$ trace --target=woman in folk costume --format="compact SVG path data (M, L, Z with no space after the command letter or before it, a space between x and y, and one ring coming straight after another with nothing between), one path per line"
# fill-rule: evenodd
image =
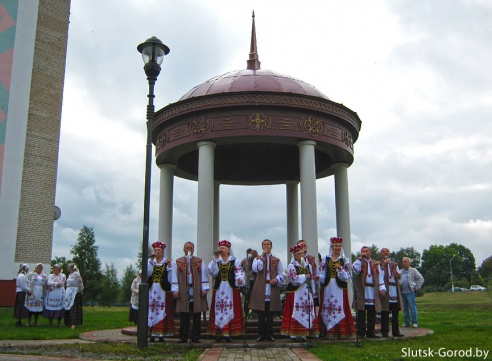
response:
M148 325L150 329L150 342L154 342L156 337L162 342L164 341L164 336L170 336L174 335L173 300L173 296L171 290L172 275L176 266L173 262L167 260L164 251L167 244L160 242L154 242L152 245L154 253L148 260L148 265L147 274L149 286L149 302Z
M244 335L244 316L241 304L241 296L239 288L244 284L244 274L240 261L234 257L230 242L226 240L218 241L219 251L215 253L214 258L208 265L208 272L213 278L213 291L208 328L208 333L217 337L215 342L220 342L223 336L227 342L231 341L230 336Z
M28 325L31 324L32 315L34 315L34 325L38 327L38 317L42 314L44 307L44 299L46 286L47 276L43 272L43 264L38 263L34 271L29 275L30 287L32 293L26 298L25 305L29 312Z
M315 337L319 336L318 321L315 312L315 307L313 299L314 295L315 283L312 276L313 272L312 267L304 258L304 249L297 245L290 248L290 252L293 254L293 258L287 269L289 284L287 285L284 310L281 328L281 334L289 336L293 339L300 338L304 340L306 336Z
M322 262L319 277L321 288L321 298L322 302L319 315L320 331L321 335L325 337L327 329L329 339L344 339L356 334L351 311L349 304L347 290L347 283L350 278L351 266L348 259L345 255L342 247L343 237L332 237L330 240L330 249L328 254Z
M82 299L84 286L83 285L83 280L76 265L71 262L67 267L69 274L66 283L66 287L64 301L64 307L65 311L64 320L65 325L69 326L73 329L75 329L77 325L83 325L83 311L82 307L83 303Z
M31 295L32 292L30 288L29 279L25 276L29 271L29 266L26 264L20 264L18 274L16 280L16 296L14 310L14 317L16 320L16 326L22 326L21 322L22 318L28 318L29 312L25 306L26 295Z
M63 318L65 289L66 279L65 275L61 271L60 265L56 264L52 266L54 272L48 276L48 279L46 284L47 290L45 298L45 308L43 312L43 316L49 319L49 325L52 326L53 319L57 319L58 322L57 325L59 327L61 323L62 316Z

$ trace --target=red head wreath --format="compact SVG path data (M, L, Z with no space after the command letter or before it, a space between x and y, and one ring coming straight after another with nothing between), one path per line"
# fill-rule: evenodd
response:
M231 244L230 242L226 240L221 240L223 241L218 242L218 245L219 247L224 246L230 249L231 248Z
M290 252L294 254L298 252L299 251L303 250L303 247L299 245L295 245L289 248Z
M332 245L337 244L342 244L343 240L343 238L341 237L332 237L331 236L330 241Z
M159 241L155 242L152 245L153 248L161 248L163 251L166 247L166 244Z

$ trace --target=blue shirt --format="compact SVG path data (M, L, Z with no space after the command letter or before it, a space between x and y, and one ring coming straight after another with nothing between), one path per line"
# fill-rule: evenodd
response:
M402 269L401 272L401 282L402 288L401 292L404 293L411 293L413 292L409 286L408 277L409 270Z

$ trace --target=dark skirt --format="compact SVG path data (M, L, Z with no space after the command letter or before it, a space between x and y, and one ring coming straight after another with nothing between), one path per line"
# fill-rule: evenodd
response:
M25 302L26 294L25 292L16 292L16 297L14 309L14 319L20 320L20 319L24 318L28 318L29 314L29 312L25 306Z
M134 309L131 305L130 307L129 312L129 321L135 323L133 324L137 324L138 320L138 310Z
M74 325L82 325L83 323L82 299L82 296L80 292L76 294L73 305L70 310L66 310L65 313L64 321L65 325L69 326Z
M43 316L44 317L52 320L53 319L61 319L63 316L65 311L64 309L58 310L50 310L44 309L42 314Z

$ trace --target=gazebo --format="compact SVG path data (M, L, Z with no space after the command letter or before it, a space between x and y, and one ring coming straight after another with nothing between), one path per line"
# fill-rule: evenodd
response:
M286 184L287 220L287 248L299 241L299 184L302 239L308 241L310 254L316 255L318 251L316 196L316 179L334 175L335 188L337 235L344 237L344 254L351 255L349 203L347 169L354 161L354 146L360 131L361 121L356 113L343 105L332 101L316 88L298 79L273 71L261 69L257 49L255 19L253 12L250 52L246 70L232 71L213 78L191 89L177 101L156 112L151 136L156 147L156 162L160 169L160 191L158 239L168 244L168 250L172 249L173 184L175 176L198 182L197 217L197 246L202 257L211 256L219 237L219 190L221 184L234 185L263 185Z

